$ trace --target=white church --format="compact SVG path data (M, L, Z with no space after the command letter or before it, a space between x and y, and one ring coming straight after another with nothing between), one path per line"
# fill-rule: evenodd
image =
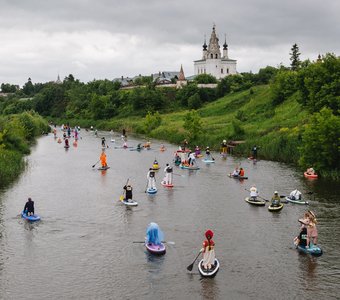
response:
M203 52L202 59L194 61L194 69L195 75L204 74L208 74L213 75L216 79L221 79L227 76L237 74L236 67L237 61L228 57L228 46L226 42L223 44L223 55L221 55L219 40L216 33L214 24L212 31L208 47L205 40L203 46Z

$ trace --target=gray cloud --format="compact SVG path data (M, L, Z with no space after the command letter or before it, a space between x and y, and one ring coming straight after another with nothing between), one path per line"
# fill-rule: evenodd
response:
M277 65L282 62L288 64L291 45L296 42L300 48L303 58L315 59L318 54L328 52L339 53L339 40L340 24L337 20L340 9L340 1L325 0L321 3L314 0L288 0L284 1L260 0L203 1L197 0L168 1L140 0L121 1L115 0L78 0L68 1L32 0L28 1L12 0L8 1L0 0L0 36L1 40L0 55L0 82L7 82L23 84L30 75L34 82L43 82L55 79L58 73L63 77L71 73L82 81L140 74L150 74L159 70L178 70L182 63L187 76L193 74L193 60L200 58L204 34L209 38L214 21L221 41L226 33L231 57L237 59L239 71L255 71L267 65Z

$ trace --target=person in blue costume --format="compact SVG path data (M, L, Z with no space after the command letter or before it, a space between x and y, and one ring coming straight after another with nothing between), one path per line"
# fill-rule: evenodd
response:
M28 217L29 216L34 215L34 200L33 202L31 198L28 198L28 200L25 205L24 207L24 211Z
M148 226L146 230L146 243L150 245L152 244L157 245L161 245L161 244L164 239L164 235L157 224L153 222L151 222Z

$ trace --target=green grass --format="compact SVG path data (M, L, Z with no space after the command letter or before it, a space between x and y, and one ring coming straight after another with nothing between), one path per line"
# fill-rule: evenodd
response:
M203 147L208 146L215 150L219 150L220 144L223 139L230 140L242 140L246 142L234 148L234 155L250 156L252 146L256 144L259 148L258 156L261 158L297 164L299 157L298 147L300 142L304 124L308 121L309 115L296 100L296 96L292 95L289 99L277 106L272 105L269 85L262 86L252 87L252 93L248 90L227 95L213 102L207 104L198 110L203 124L202 134L195 140L189 140L189 133L184 126L184 119L189 110L184 110L161 115L162 121L160 126L147 133L143 132L143 118L135 117L115 118L111 120L101 121L88 120L85 122L81 120L71 120L72 125L84 124L91 125L101 129L120 131L124 128L130 133L143 133L147 137L165 140L180 145L184 138L188 138L190 147L197 145Z

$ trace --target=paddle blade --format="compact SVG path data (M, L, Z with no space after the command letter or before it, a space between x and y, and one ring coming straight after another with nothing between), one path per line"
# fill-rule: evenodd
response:
M192 271L194 263L193 263L187 267L188 272L189 271Z
M124 196L122 194L119 199L121 200L119 201L123 201L124 200Z

